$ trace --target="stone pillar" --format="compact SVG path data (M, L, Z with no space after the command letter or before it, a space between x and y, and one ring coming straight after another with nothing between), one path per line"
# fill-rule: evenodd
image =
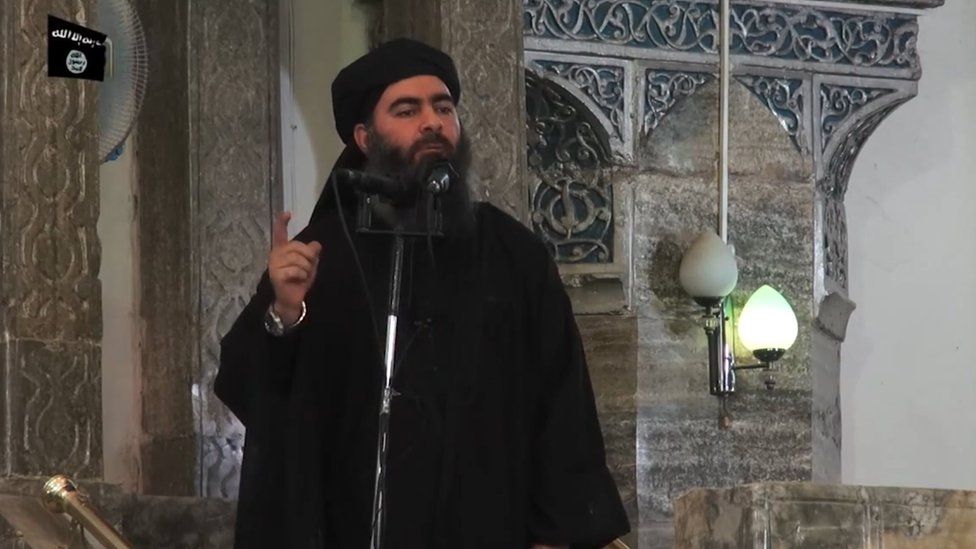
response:
M525 103L521 11L520 3L510 0L407 0L384 3L384 38L409 37L419 39L444 50L454 58L460 72L462 92L460 113L465 130L472 140L474 185L476 193L524 222L528 223L528 206L525 182L526 169L525 152Z
M139 491L150 494L191 495L195 493L195 441L190 389L193 360L193 340L197 335L189 288L191 253L189 158L187 58L187 2L147 0L136 3L147 35L151 84L147 87L135 141L138 180L136 192L138 284L139 336L142 373L140 463Z
M2 386L2 475L45 475L59 472L82 478L99 478L102 474L101 387L101 290L98 278L100 247L96 231L99 204L96 103L98 83L47 77L47 17L50 13L91 26L96 0L78 0L68 3L49 0L0 3L0 73L3 85L0 100L0 124L4 129L0 145L0 332L0 355Z
M219 341L250 297L267 260L272 213L281 207L278 83L278 2L274 0L188 2L164 0L140 0L138 4L150 46L150 73L155 80L149 85L138 132L140 286L142 329L143 399L142 490L148 493L236 497L244 429L213 394L212 385L219 361Z
M191 121L191 188L195 190L191 222L196 239L194 269L191 280L199 322L197 368L194 377L194 409L200 456L198 472L202 495L210 497L236 497L240 465L243 455L243 427L213 394L213 382L219 363L219 342L255 290L259 276L267 264L273 213L281 210L280 127L278 29L278 0L211 0L191 3L191 102L197 118Z

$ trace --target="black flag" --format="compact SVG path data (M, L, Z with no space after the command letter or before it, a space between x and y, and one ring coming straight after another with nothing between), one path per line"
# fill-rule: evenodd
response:
M86 79L100 81L104 80L106 60L106 35L94 30L48 15L48 76Z

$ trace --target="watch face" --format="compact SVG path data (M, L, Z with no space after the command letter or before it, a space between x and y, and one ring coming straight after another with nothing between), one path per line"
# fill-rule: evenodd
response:
M284 327L281 319L274 314L273 310L269 307L264 319L265 330L272 335L281 336L284 332Z

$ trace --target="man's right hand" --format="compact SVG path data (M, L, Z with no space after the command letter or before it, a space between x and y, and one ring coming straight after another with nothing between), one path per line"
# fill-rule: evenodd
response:
M315 279L322 245L314 241L307 244L297 241L289 241L287 227L292 215L289 211L277 215L274 221L272 239L272 247L268 264L268 271L275 297L273 305L275 311L286 326L293 325L300 317L302 304Z

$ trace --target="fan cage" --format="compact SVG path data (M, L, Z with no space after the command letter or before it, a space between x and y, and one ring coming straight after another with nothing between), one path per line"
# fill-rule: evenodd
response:
M122 144L130 134L143 101L148 77L148 63L147 46L142 25L135 8L126 0L99 0L108 3L108 7L121 22L121 29L117 38L110 36L114 50L113 55L116 60L125 60L132 71L127 78L132 92L124 94L119 104L114 105L110 123L100 128L99 149L99 156L102 162L106 161L114 150Z

